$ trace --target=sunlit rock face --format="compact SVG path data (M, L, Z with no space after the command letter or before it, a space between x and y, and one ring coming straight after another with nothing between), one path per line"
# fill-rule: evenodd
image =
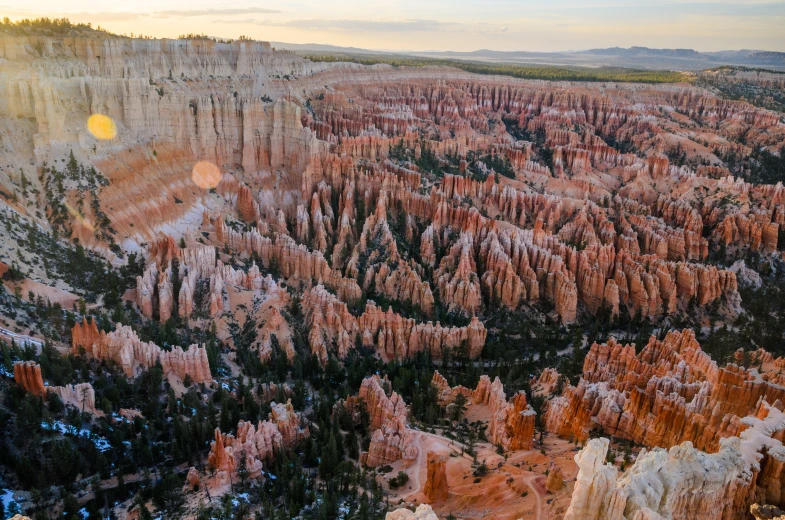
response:
M429 502L434 503L446 499L448 495L448 485L446 471L447 457L443 455L439 455L432 452L427 453L427 478L424 488L424 492Z
M688 441L667 450L659 448L641 452L633 465L620 476L616 468L605 462L608 445L608 439L591 439L583 450L575 456L579 471L570 506L565 516L565 520L588 519L681 518L730 519L743 517L759 495L775 501L781 501L781 485L779 477L772 477L781 470L785 456L781 439L785 426L785 414L762 401L754 414L743 419L746 428L740 435L723 439L717 452L709 453L698 450Z
M581 442L587 440L590 428L595 427L608 434L651 447L656 446L668 448L686 441L691 441L696 448L712 452L718 450L722 438L739 435L746 428L743 418L753 415L761 400L773 403L785 400L785 391L779 382L762 377L757 371L730 364L721 368L701 349L691 329L670 331L661 342L653 336L637 355L634 345L622 345L611 338L608 343L592 345L585 359L583 376L577 386L567 386L562 395L548 402L544 420L547 430L563 437Z

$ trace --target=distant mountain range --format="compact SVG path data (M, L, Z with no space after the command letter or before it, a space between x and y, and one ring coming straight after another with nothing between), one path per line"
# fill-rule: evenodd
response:
M345 54L389 54L502 63L554 65L566 66L615 67L675 70L700 70L724 65L728 65L785 70L785 52L754 50L732 50L712 52L701 52L691 49L655 49L644 47L623 48L619 47L559 52L499 51L484 49L468 52L442 51L384 51L316 44L291 44L279 42L271 42L274 47L303 53L307 52Z

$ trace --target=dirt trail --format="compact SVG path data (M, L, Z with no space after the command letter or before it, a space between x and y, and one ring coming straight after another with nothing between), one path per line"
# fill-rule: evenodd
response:
M531 473L531 475L524 477L524 481L531 490L536 500L536 508L535 512L536 514L535 519L540 520L544 518L543 505L543 497L538 490L537 486L534 484L534 480L539 476Z
M397 499L407 502L411 501L415 496L424 492L424 479L423 475L427 473L427 446L430 440L436 440L445 448L469 461L475 461L472 457L462 451L463 446L457 441L448 439L442 436L421 431L416 431L414 443L418 451L417 456L407 468L411 481L411 490L400 495ZM505 464L505 470L515 477L529 489L535 501L534 510L534 515L525 517L534 520L547 520L547 505L541 482L538 486L537 480L541 475L526 471L517 466Z
M412 496L420 492L421 490L421 479L420 475L422 471L422 467L424 456L423 454L424 450L422 444L422 432L418 432L416 436L415 444L418 450L418 456L410 467L414 469L413 474L413 490L407 494L400 497L402 499L407 500Z

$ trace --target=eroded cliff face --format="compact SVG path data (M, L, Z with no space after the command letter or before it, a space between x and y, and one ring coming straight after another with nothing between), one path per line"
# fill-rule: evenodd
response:
M271 412L268 419L255 425L249 422L239 421L236 435L224 434L217 427L215 431L215 440L211 442L208 464L219 472L219 478L225 480L239 468L240 456L244 458L245 467L251 477L261 476L263 469L263 462L271 460L285 451L293 449L299 442L310 435L309 428L301 426L302 420L300 414L294 411L290 400L285 403L271 403Z
M731 519L743 517L758 496L772 497L779 503L782 485L777 475L785 459L785 451L780 440L785 424L785 414L762 401L754 414L743 419L746 428L739 436L722 439L717 453L706 453L697 449L688 441L667 450L660 448L641 452L634 464L619 477L616 468L605 463L608 446L608 439L592 439L575 458L580 468L570 507L564 520L591 519L677 518L716 519Z
M622 345L612 340L605 344L593 344L586 357L583 376L577 386L567 386L562 395L550 401L544 419L548 430L561 436L583 442L592 428L648 446L669 447L689 440L700 450L717 451L721 438L738 435L745 429L743 418L752 414L760 400L775 402L785 397L782 386L768 375L763 376L756 371L731 364L721 368L701 349L692 330L670 331L662 341L652 337L644 349L636 356L634 345Z
M64 404L71 405L83 412L94 414L103 415L103 412L99 412L95 406L95 392L91 383L68 384L64 386L46 386L42 378L41 367L38 363L31 361L14 363L14 381L26 391L37 396L46 398L49 393L57 395Z
M41 372L41 368L39 364L32 361L18 362L14 364L14 380L27 392L39 396L44 396L46 390L44 384Z
M448 495L448 487L446 471L447 457L432 452L428 452L427 457L427 477L423 492L427 497L429 502L434 503L446 499Z
M370 419L369 428L372 433L371 441L367 452L361 453L360 461L370 467L377 467L386 464L390 464L402 459L409 461L417 458L419 451L415 443L414 433L408 426L408 409L402 398L394 391L387 395L390 383L387 379L374 375L363 379L358 395L349 397L345 403L346 409L353 415L357 415L362 407L367 412Z
M109 333L98 330L95 320L85 317L81 323L77 323L72 331L72 346L74 355L79 355L82 348L87 353L100 360L110 360L120 365L128 377L136 375L138 368L147 369L160 362L166 375L170 373L184 380L187 376L196 383L213 381L205 347L192 344L185 352L180 346L174 346L169 352L152 343L141 341L132 328L118 323L115 330Z
M780 227L785 224L785 188L733 178L755 151L782 152L785 132L779 115L686 86L548 83L469 74L457 70L314 63L259 43L91 37L1 37L0 44L0 134L6 153L0 169L0 202L5 212L79 243L118 265L145 262L123 298L147 319L209 332L227 362L237 362L245 345L263 362L313 354L323 363L368 349L387 363L425 354L436 360L449 350L476 360L495 328L485 324L498 312L523 317L531 311L568 324L588 315L604 318L635 316L656 321L708 306L729 317L739 311L738 283L751 278L742 268L723 269L719 260L754 252L767 261L781 253ZM531 382L534 395L553 396L543 419L547 431L585 443L592 429L651 448L625 476L604 465L603 447L592 442L582 454L571 517L676 518L689 508L720 518L742 513L754 498L781 504L779 426L775 424L785 380L778 370L752 369L753 361L782 368L785 362L759 351L737 353L735 365L719 366L703 353L689 330L653 339L640 351L612 340L589 349L581 379L571 386L550 369ZM213 380L204 346L167 349L142 341L130 325L103 332L88 318L72 328L72 352L118 363L129 377L160 362L167 374L200 382ZM432 380L441 407L454 406L461 395L487 417L489 441L508 451L532 450L535 415L524 392L508 396L499 379L482 378L475 389L453 387L437 372ZM268 421L238 424L236 437L217 431L209 461L226 477L243 462L252 473L309 433L290 405L274 404ZM369 466L416 460L418 433L408 427L406 405L383 377L369 377L345 406L354 412L365 405L371 421L372 441L362 460ZM91 386L46 387L36 364L15 366L16 383L36 396L51 391L70 403L95 403ZM447 503L460 491L446 487L446 461L429 455L426 496ZM559 466L551 466L544 486L555 494L565 492ZM292 394L288 387L260 386L259 396L264 403ZM88 122L97 114L112 123L98 133Z
M444 327L439 323L428 322L424 323L401 316L389 307L385 313L372 301L367 302L364 312L357 319L350 313L346 304L320 285L304 293L302 302L303 310L310 328L309 341L312 350L322 361L326 361L329 352L335 351L339 358L344 358L359 339L364 346L372 347L384 361L405 359L427 350L434 358L440 358L445 350L466 347L468 355L473 358L478 356L488 335L482 323L475 316L466 327Z
M491 443L506 450L528 450L532 448L533 444L536 411L527 403L525 392L519 391L508 402L502 383L497 376L492 383L487 375L481 376L475 389L471 390L462 386L450 387L447 381L439 372L435 370L431 383L437 390L437 397L440 405L446 407L454 403L458 395L462 395L467 398L466 402L474 405L487 407L490 413L490 418L488 424L488 438Z
M98 205L62 213L82 243L106 253L112 243L136 251L162 231L177 236L202 230L219 246L258 256L262 267L280 269L284 278L329 286L348 304L368 290L432 317L438 308L472 317L497 304L510 308L542 299L550 301L563 321L572 322L581 309L657 317L683 311L690 302L738 304L735 274L703 264L711 247L775 252L785 194L779 186L753 186L732 178L718 165L709 174L672 164L662 153L680 123L648 108L665 103L713 124L709 162L718 162L713 152L749 154L750 149L731 146L741 127L757 144L776 148L784 134L775 116L739 102L724 102L687 89L678 93L669 87L638 90L620 87L604 94L589 86L560 86L498 78L479 78L453 70L430 71L309 62L257 42L222 43L191 40L142 40L122 38L32 38L3 36L5 112L11 122L33 119L35 131L30 140L31 159L48 186L55 177L44 168L73 150L78 161L95 167L108 182L93 193ZM545 145L554 152L552 169L539 162L530 144L502 130L545 133ZM85 128L89 115L99 113L111 117L117 128L112 139L98 139ZM438 182L414 163L426 153L454 166ZM138 299L146 315L155 312L154 285L162 281L146 279ZM73 206L83 185L68 180L59 196ZM502 175L486 165L490 157L508 162L515 180ZM622 153L606 142L632 142L643 154ZM222 312L217 288L212 287L211 312ZM225 225L229 215L236 215L249 229ZM158 263L161 273L169 272L171 257ZM187 297L178 311L190 309ZM163 301L181 296L162 293Z
M386 514L385 520L438 520L437 516L430 505L424 504L420 504L414 512L406 508L397 509Z
M565 438L585 443L591 429L645 446L632 466L619 477L617 469L605 463L608 446L607 439L589 440L586 448L574 458L580 469L571 504L564 519L591 518L631 519L636 518L740 518L760 496L770 504L781 505L784 496L779 476L785 455L781 442L785 428L785 416L782 412L783 388L779 373L782 362L766 351L738 352L736 358L754 369L732 364L721 367L702 351L691 329L670 332L661 341L653 336L638 354L634 345L623 345L611 339L606 344L593 344L586 356L583 375L577 385L565 387L563 394L548 401L544 421L547 430Z

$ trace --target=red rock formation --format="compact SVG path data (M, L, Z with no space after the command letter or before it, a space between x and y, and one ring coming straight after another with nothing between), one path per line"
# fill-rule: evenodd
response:
M434 374L431 383L432 386L437 389L439 406L445 407L453 403L458 395L461 394L465 396L467 404L472 398L473 394L472 390L462 386L450 387L447 381L438 371L434 371Z
M327 360L328 351L334 348L340 358L344 358L353 347L358 336L364 345L373 347L383 360L404 359L426 350L430 351L434 357L441 357L445 349L466 347L468 355L473 358L479 355L488 333L482 324L475 316L466 327L445 327L431 322L419 323L412 319L407 319L389 309L386 313L369 300L364 313L358 318L353 317L344 303L321 287L317 286L304 294L302 304L304 313L310 326L309 341L312 350L323 362Z
M370 418L370 423L369 427L373 432L369 449L361 454L361 462L371 467L392 463L402 459L411 460L417 457L418 450L414 443L414 434L407 426L408 410L400 395L394 392L388 397L384 388L390 384L388 380L380 378L374 375L363 380L358 396L348 398L345 405L352 414L360 406L364 406Z
M427 476L424 488L424 493L430 503L436 503L447 499L448 495L448 486L446 470L447 457L433 452L428 452L427 457Z
M33 361L21 361L14 364L14 379L25 391L44 398L49 393L57 395L64 404L73 406L84 412L103 415L102 412L98 412L95 407L95 393L91 383L81 383L76 385L54 386L45 386L41 372L41 366Z
M87 353L99 359L106 359L118 363L129 377L134 376L138 367L149 368L160 362L166 375L171 373L184 380L187 374L194 383L212 381L206 349L193 344L185 352L178 346L173 347L171 351L166 351L154 344L141 341L131 328L117 323L115 331L108 333L101 331L96 336L97 329L94 321L85 318L81 324L77 323L72 331L73 354L79 354L79 349L84 348Z
M645 518L711 518L727 520L743 517L756 500L780 503L781 484L779 476L775 476L785 460L780 439L785 428L785 414L762 401L753 415L744 419L749 428L736 437L722 439L718 452L709 454L696 450L689 441L668 450L657 448L640 454L632 467L617 481L617 469L604 463L608 445L607 439L592 439L584 450L575 456L579 471L570 506L564 520L617 518L622 519Z
M508 402L501 382L497 376L492 384L487 374L481 377L474 391L461 386L450 388L448 383L441 374L435 372L432 381L432 385L437 388L439 403L443 407L453 402L458 393L470 397L475 405L487 406L491 412L488 433L490 442L509 450L526 450L531 449L533 442L535 418L536 413L531 406L527 404L525 392L520 391Z
M552 394L555 390L560 377L564 380L564 379L555 368L546 368L539 374L541 375L532 377L530 383L530 387L534 395L543 395L548 396Z
M555 464L551 464L548 469L548 474L546 480L546 489L551 492L556 492L562 489L564 485L563 474L561 468Z
M198 488L200 484L200 480L198 471L193 467L191 467L188 472L186 479L189 487L193 490Z
M418 449L414 442L414 433L406 426L404 417L398 417L388 421L373 433L368 451L361 454L361 462L370 467L377 467L381 465L390 464L402 459L409 461L417 457Z
M301 420L299 413L294 411L290 400L285 404L270 403L272 410L267 421L261 421L255 426L251 423L242 421L238 423L236 436L221 433L219 429L215 429L215 439L211 444L211 449L208 459L209 465L221 472L232 473L238 469L239 457L244 457L246 466L250 476L258 476L262 470L262 462L278 456L282 451L294 448L296 444L310 435L309 428L300 426Z
M14 380L27 392L39 396L44 396L46 390L44 386L40 365L32 361L21 361L14 364Z
M671 331L662 342L653 337L637 356L633 345L623 346L611 339L607 344L592 345L584 363L583 377L577 386L565 388L563 395L549 402L544 419L547 431L581 442L588 438L589 429L593 426L609 434L648 446L670 447L688 440L699 449L717 451L722 438L738 435L745 429L742 419L753 414L761 398L771 402L785 399L785 390L750 371L731 365L721 369L702 351L691 330Z
M472 236L468 234L462 234L461 239L453 246L448 255L442 258L439 268L434 275L438 285L440 298L448 306L448 310L462 312L473 315L479 311L481 304L481 295L479 279L477 275L473 254Z
M520 391L508 402L501 382L498 377L488 386L488 377L483 375L474 392L474 400L475 404L487 405L491 411L491 417L489 425L489 440L494 444L509 450L526 450L531 449L533 442L535 417L536 413L531 406L527 404L525 392Z

